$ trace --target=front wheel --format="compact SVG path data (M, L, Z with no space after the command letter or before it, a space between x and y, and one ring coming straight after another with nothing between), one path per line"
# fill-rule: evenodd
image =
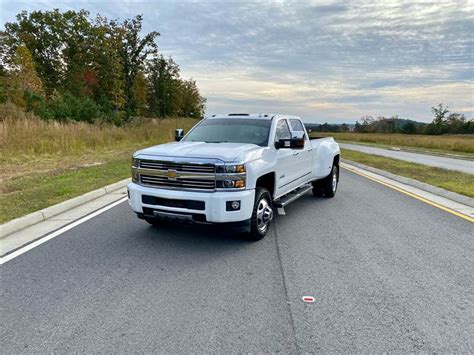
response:
M268 190L264 188L257 188L256 191L255 200L250 226L250 231L247 236L249 240L256 241L260 240L265 237L268 231L271 222L273 218L273 212L272 201L271 196Z
M162 222L160 219L156 218L144 217L144 220L150 224L151 225L155 227L161 226Z

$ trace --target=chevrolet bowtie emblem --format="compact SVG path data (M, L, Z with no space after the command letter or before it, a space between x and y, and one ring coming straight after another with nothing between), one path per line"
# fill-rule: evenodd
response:
M172 180L176 180L177 176L177 171L172 169L169 169L165 174L168 179Z

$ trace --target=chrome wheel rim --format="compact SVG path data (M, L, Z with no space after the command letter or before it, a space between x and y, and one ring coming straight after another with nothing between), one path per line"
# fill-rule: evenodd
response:
M337 186L337 169L334 169L332 179L332 189L333 193L336 192Z
M267 230L268 226L268 225L273 218L273 212L272 208L266 199L262 198L258 203L256 216L257 220L257 227L259 231L259 232L263 233Z

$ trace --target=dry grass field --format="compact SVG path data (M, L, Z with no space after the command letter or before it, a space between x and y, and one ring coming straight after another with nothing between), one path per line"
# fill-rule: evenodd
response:
M444 135L440 136L418 135L396 134L368 133L341 133L319 132L313 132L309 136L332 136L337 140L341 141L373 144L387 146L414 148L418 148L424 150L430 150L442 152L449 152L474 154L474 135Z
M53 121L44 121L34 117L9 118L0 116L4 119L0 123L0 145L2 153L0 157L1 170L0 199L0 223L40 209L128 177L130 173L130 157L134 150L174 140L174 128L183 128L188 131L197 121L192 119L152 119L142 120L119 127L111 125L96 125L84 123L61 123Z

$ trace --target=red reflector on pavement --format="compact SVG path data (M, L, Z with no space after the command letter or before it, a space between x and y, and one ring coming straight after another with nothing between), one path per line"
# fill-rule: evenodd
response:
M305 303L313 303L315 302L315 298L311 296L303 296L302 299Z

